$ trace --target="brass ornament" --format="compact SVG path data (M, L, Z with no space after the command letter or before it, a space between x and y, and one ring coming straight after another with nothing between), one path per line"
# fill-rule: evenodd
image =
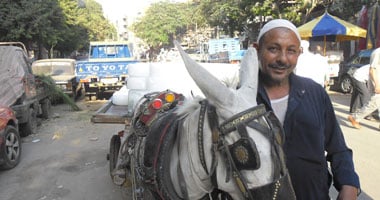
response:
M237 161L243 164L247 163L249 159L249 154L247 149L243 146L239 146L234 149L235 159L236 157Z

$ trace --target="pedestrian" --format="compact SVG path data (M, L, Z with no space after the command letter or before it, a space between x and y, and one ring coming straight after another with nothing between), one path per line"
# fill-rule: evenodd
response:
M350 113L354 113L357 111L366 104L367 104L370 99L371 96L370 91L368 87L369 75L369 64L361 67L355 70L352 74L352 84L353 90L351 95L350 106Z
M270 21L260 30L257 42L253 45L257 49L260 67L257 100L257 104L264 104L268 110L272 110L282 123L284 128L285 140L283 147L286 157L286 162L295 192L298 200L329 200L329 189L332 181L339 194L338 199L357 199L360 184L358 176L354 169L352 150L347 147L342 131L338 122L330 99L327 93L320 85L309 79L295 75L293 71L296 66L300 51L301 38L297 29L290 21L282 19L275 19ZM329 172L328 162L331 166L332 175Z
M373 112L380 108L380 48L376 48L371 54L370 59L369 73L370 85L369 83L371 95L369 102L362 107L361 106L360 110L348 116L348 119L351 123L354 128L360 129L361 127L360 123L361 119L362 119L369 115Z
M305 77L310 78L321 85L322 87L326 88L328 84L327 81L326 77L328 76L328 68L329 66L327 58L324 57L319 54L315 54L310 51L309 48L310 46L309 41L303 40L301 41L302 53L298 59L297 65L295 69L295 74Z

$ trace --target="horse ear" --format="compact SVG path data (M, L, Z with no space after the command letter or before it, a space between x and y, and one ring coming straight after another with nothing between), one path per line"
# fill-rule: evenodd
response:
M259 66L258 61L257 52L255 48L250 47L246 52L241 63L239 77L240 75L239 91L244 90L245 91L240 93L254 95L256 98L257 90Z
M192 78L203 93L207 98L211 100L220 105L233 105L233 92L226 87L220 80L215 77L208 71L199 64L192 59L190 57L182 48L180 44L176 41L174 41L175 46L177 47L184 62L186 68Z

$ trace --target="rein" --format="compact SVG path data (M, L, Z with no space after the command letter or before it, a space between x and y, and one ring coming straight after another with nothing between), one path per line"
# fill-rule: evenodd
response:
M288 175L286 172L285 162L281 159L282 153L277 146L272 144L272 153L274 152L280 160L281 164L279 176L280 178L269 184L250 190L245 179L240 172L240 170L255 170L260 168L260 158L254 141L248 135L246 128L247 126L257 130L264 134L270 141L282 144L283 140L283 136L280 131L270 122L274 122L277 127L282 126L272 112L267 112L264 105L259 105L239 113L233 116L219 125L216 111L214 106L210 105L206 99L200 102L201 106L199 115L198 126L198 148L200 156L200 160L203 167L206 172L211 178L212 183L217 189L216 170L217 162L215 153L219 152L223 155L226 161L227 171L226 182L229 182L231 175L245 199L253 199L259 197L262 190L269 190L273 192L272 199L277 199L277 195L283 182L284 182ZM210 173L208 171L206 165L203 144L203 129L206 110L209 123L212 133L212 160ZM237 131L241 138L232 145L228 145L224 138L233 131ZM260 118L264 116L265 120Z

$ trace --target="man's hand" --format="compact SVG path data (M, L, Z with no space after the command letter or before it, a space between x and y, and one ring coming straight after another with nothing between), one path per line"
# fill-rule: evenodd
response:
M347 185L343 185L341 189L337 198L337 200L357 200L358 190L359 189L353 186Z
M376 85L375 89L375 93L378 94L380 94L380 86Z

